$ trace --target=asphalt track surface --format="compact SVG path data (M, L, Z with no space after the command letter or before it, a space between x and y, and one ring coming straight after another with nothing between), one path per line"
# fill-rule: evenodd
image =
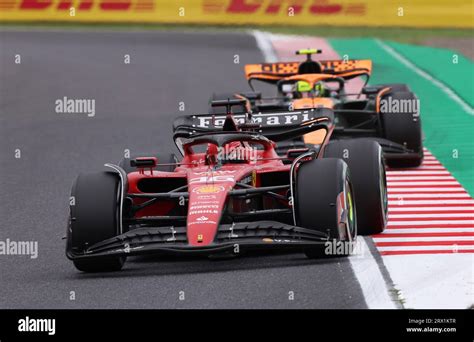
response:
M0 239L39 241L39 254L37 260L25 256L0 256L0 308L367 308L359 283L347 259L309 260L302 254L264 255L217 261L202 259L129 258L122 272L103 274L86 274L78 272L64 255L64 240L70 186L78 173L100 170L105 162L117 162L126 148L133 152L148 151L175 151L171 138L171 122L176 115L206 111L209 93L247 89L242 70L244 64L264 60L253 37L245 34L228 34L165 32L26 32L4 31L0 33L0 218ZM81 114L59 114L55 112L55 101L64 97L96 99L96 113L94 117ZM21 64L14 64L15 54L21 54ZM131 64L123 64L126 53L131 56ZM185 105L184 113L178 110L181 100ZM16 149L21 150L21 158L15 158ZM234 64L235 55L239 55L240 64ZM75 292L75 301L70 300L71 291ZM289 298L290 290L294 295L294 301ZM184 292L184 301L179 298Z

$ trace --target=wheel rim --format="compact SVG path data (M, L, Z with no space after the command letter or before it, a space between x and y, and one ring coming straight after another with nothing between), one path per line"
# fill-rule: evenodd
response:
M346 198L347 212L348 212L347 216L348 230L352 238L355 236L355 212L353 203L353 199L352 190L350 184L348 180L346 180Z
M383 158L381 158L379 171L380 175L379 174L380 180L379 179L380 185L380 189L382 206L383 216L384 225L385 227L386 220L388 213L388 197L386 179L386 175L385 164Z

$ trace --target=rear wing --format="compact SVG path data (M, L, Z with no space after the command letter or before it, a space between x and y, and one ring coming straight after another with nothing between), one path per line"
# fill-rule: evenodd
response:
M301 62L278 62L276 63L246 64L245 68L246 79L249 81L256 79L270 83L275 83L284 78L298 74L298 68ZM352 79L352 78L364 75L370 76L372 69L372 60L322 60L317 62L319 62L322 69L322 73L327 74L332 74L347 79Z
M334 119L334 114L332 110L327 108L316 108L300 111L284 111L269 113L259 113L251 115L251 123L253 128L246 130L249 134L261 134L274 141L279 141L302 135L321 128L325 128L328 132L332 128ZM174 120L173 125L174 138L183 137L189 138L195 136L217 132L222 132L224 123L227 115L197 114L196 115L180 116ZM231 115L236 122L238 125L249 125L247 113L239 113Z

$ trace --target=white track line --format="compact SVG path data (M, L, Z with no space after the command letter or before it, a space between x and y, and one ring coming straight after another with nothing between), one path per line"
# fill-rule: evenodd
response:
M349 257L353 271L361 287L367 306L372 309L396 309L396 306L390 297L387 285L382 275L378 264L372 255L366 242L362 237L358 237L358 243L361 244L361 250L365 252L362 257L357 255Z
M430 165L426 166L422 165L415 170L418 171L427 171L431 170L438 171L447 171L445 167L441 165L442 166L434 166ZM392 169L388 171L396 171ZM406 171L408 171L407 169Z
M446 193L448 194L443 193L423 194L413 194L409 193L411 194L388 194L388 198L391 199L395 199L416 198L421 198L429 200L431 199L446 198L464 198L468 199L472 197L467 193L454 194Z
M448 86L418 67L394 49L390 46L378 39L376 39L376 43L381 46L384 50L408 68L431 83L437 87L443 92L450 98L462 107L463 110L470 115L474 115L474 109L451 89Z
M434 165L441 166L442 164L440 162L436 161L424 161L422 165L422 166L429 165Z
M428 205L435 204L433 205L454 204L474 204L474 199L458 200L439 199L437 200L417 200L419 201L411 200L404 200L398 199L396 200L390 200L388 201L389 205L401 205L405 206L416 205Z
M450 250L454 252L455 254L454 249L455 242L451 245L429 246L377 246L377 247L381 252L388 251L420 251L443 250ZM457 245L457 250L474 250L474 246L464 245Z
M461 213L428 213L426 214L389 214L388 216L389 220L394 220L398 218L467 218L472 217L473 220L474 218L474 212L473 214Z
M456 188L461 188L460 184L456 181L445 181L441 183L442 182L432 181L421 182L413 181L397 181L399 182L388 181L387 184L388 187L395 186L422 186L449 185L457 185L459 186Z
M474 233L474 228L424 228L410 229L390 228L388 227L384 232L387 234L394 234L421 233L419 234L428 233Z
M429 237L425 237L422 236L418 237L405 237L389 238L375 237L373 238L375 242L417 242L421 241L426 242L451 241L474 241L474 237L472 236L449 236Z
M451 174L445 169L443 170L423 171L424 170L412 171L387 171L387 176L421 176L429 174L427 175L451 176Z
M446 168L445 167L441 165L442 166L435 166L431 165L425 166L423 165L419 167L420 172L421 171L426 170L446 170Z
M455 183L451 181L445 181L441 182L441 181L436 182L432 181L419 182L415 181L410 181L406 182L402 181L390 181L392 182L387 182L388 190L394 190L398 191L398 189L404 188L413 189L417 189L418 187L422 188L445 189L452 188L450 189L465 190L459 183Z
M456 220L451 222L451 221L436 220L416 221L403 221L391 220L387 223L387 227L394 226L409 226L407 227L414 225L446 225L455 226L459 224L472 224L473 229L474 227L474 219L470 219L472 220Z
M453 181L457 182L453 176L425 176L421 175L423 176L387 176L387 182L399 181L449 181ZM446 184L447 183L443 182L442 184ZM439 182L435 183L439 184Z
M388 189L388 193L396 193L394 192L401 193L406 193L427 192L453 192L460 193L458 192L463 191L465 190L461 187L456 187L444 188L434 187L436 188L428 187L413 188L407 187L409 188L397 187L393 187Z
M474 206L463 206L451 207L441 206L439 207L391 207L389 208L389 212L410 212L425 211L430 212L449 211L469 211L474 212Z

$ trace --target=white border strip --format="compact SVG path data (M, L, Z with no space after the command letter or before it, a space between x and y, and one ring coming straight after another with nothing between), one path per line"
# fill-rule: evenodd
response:
M449 213L431 213L415 214L411 213L407 214L395 214L389 213L388 217L390 218L388 219L407 218L411 218L415 219L422 218L467 218L471 217L474 218L474 213L471 214L467 213L451 213L447 212Z
M392 242L435 242L454 241L452 242L461 241L470 241L474 242L474 236L438 236L434 237L422 236L417 237L398 237L394 238L390 237L386 238L374 238L375 243Z
M386 234L411 234L409 233L418 234L443 233L474 233L474 228L458 228L455 227L451 228L420 228L412 229L402 228L398 229L394 228L388 228L383 232Z
M435 251L439 250L446 251L452 251L453 255L459 251L469 251L474 250L474 246L470 245L458 245L455 243L447 245L431 246L376 246L381 252L390 251ZM453 289L454 292L459 289ZM450 266L446 266L447 269Z
M361 251L363 251L363 256L357 255L349 257L353 271L361 287L368 308L373 309L396 309L398 308L390 296L388 287L382 275L379 267L369 248L365 239L359 236L357 240Z
M376 43L383 49L404 65L411 70L420 76L424 78L436 86L450 98L461 106L465 112L471 115L474 115L474 109L466 102L460 97L450 88L445 84L440 81L418 67L390 46L378 39L375 39Z
M265 61L266 62L270 63L277 62L278 60L276 53L273 47L271 39L271 35L270 33L257 30L252 30L251 33L254 37L256 41L258 47L261 51L263 54Z
M390 228L392 226L407 226L409 227L413 225L420 226L426 226L439 225L444 227L447 226L468 225L472 225L472 228L474 228L474 219L458 220L425 220L415 221L417 220L411 221L400 221L395 219L391 219L387 224L387 228ZM416 228L413 229L416 230Z
M464 215L474 214L474 206L462 206L452 207L441 206L437 207L390 207L389 209L389 213L400 212L428 212L439 213L447 211L449 212L456 211L466 211L468 212Z

